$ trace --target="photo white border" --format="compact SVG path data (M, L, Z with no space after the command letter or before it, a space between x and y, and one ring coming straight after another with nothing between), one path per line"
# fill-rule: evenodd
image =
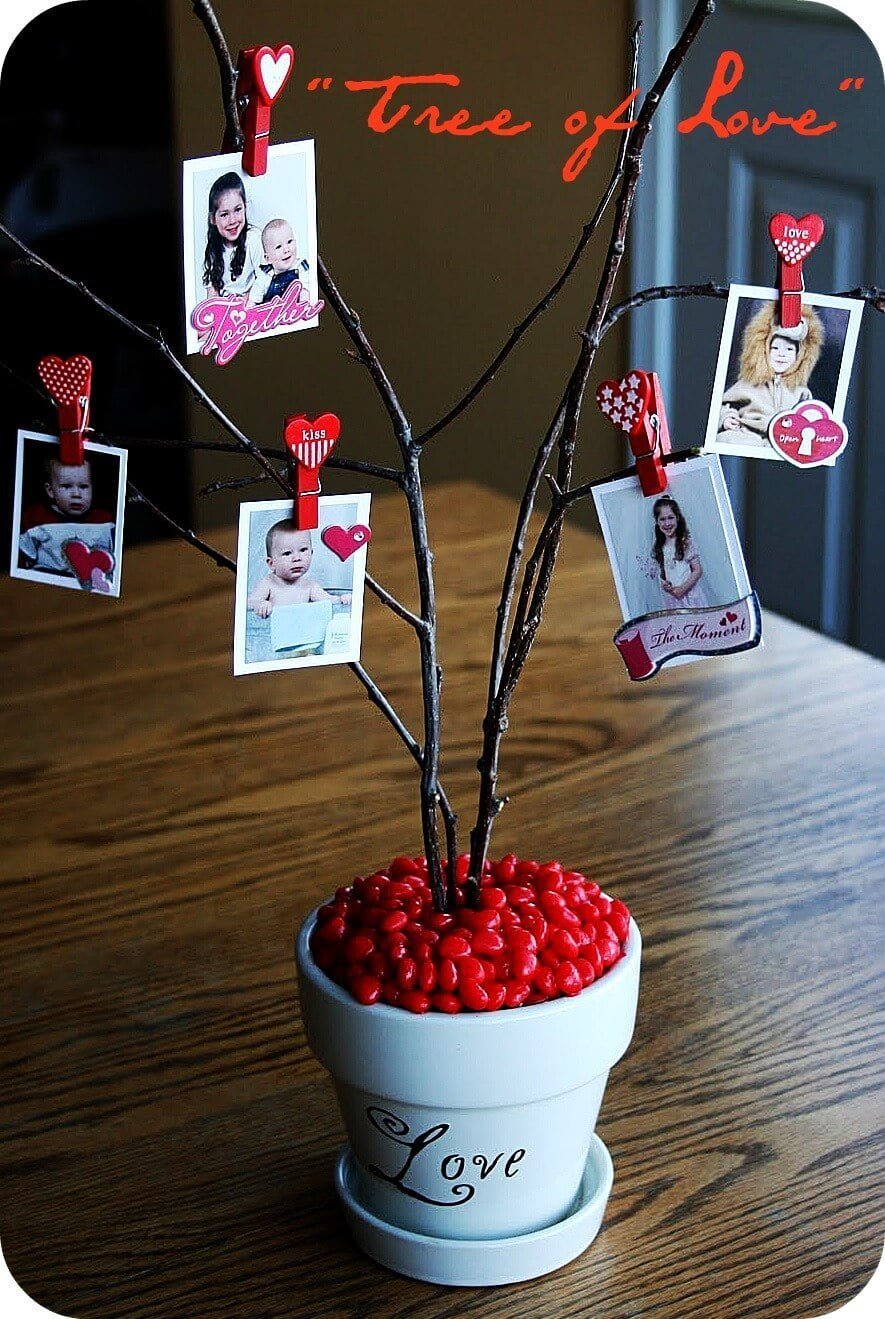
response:
M676 473L708 471L738 591L737 599L750 595L752 590L718 453L703 453L680 462L665 465L664 470L669 477ZM616 538L603 498L607 493L629 488L635 490L637 496L651 502L668 494L668 489L655 496L643 496L637 476L632 475L596 485L592 492L611 568L623 621L626 623L643 616L629 613L628 598L615 550ZM671 613L676 612L677 607L656 612ZM731 602L716 602L717 607Z
M239 518L233 652L233 672L235 676L292 669L298 669L356 662L360 660L365 580L369 543L354 553L354 576L351 605L350 647L348 651L325 655L305 656L290 659L248 662L245 657L251 515L258 510L292 514L293 499L283 499L273 501L251 501L240 505ZM338 495L320 496L319 504L323 508L356 504L356 521L370 527L371 493L355 493Z
M86 591L74 575L69 578L32 569L18 567L20 528L22 509L22 490L25 443L29 441L48 443L58 447L60 439L56 436L20 428L17 433L15 480L10 557L10 577L50 586L76 590L82 593L109 598L119 598L121 590L123 531L126 497L128 450L89 441L84 441L84 452L116 456L120 461L114 536L114 553L115 565L110 591Z
M765 446L740 440L718 441L719 418L723 395L728 387L727 376L739 299L754 299L778 302L779 291L772 287L731 284L729 289L703 449L707 452L785 462L784 458L767 442ZM844 422L844 412L864 306L861 300L804 291L801 302L807 305L840 309L848 312L849 317L840 365L835 397L831 406L833 417ZM816 466L831 466L836 462L834 458Z
M200 352L200 336L191 324L191 314L201 300L202 284L193 261L194 225L194 176L215 167L221 173L235 170L243 176L241 150L224 154L183 160L182 166L182 246L184 277L184 313L186 332L186 356ZM272 172L274 160L293 155L304 155L307 193L307 252L301 254L309 263L308 291L313 304L319 300L315 139L305 139L300 141L271 145L268 149L268 173ZM311 318L265 331L248 342L254 343L276 336L319 326L319 314ZM249 174L245 174L244 181L248 187Z

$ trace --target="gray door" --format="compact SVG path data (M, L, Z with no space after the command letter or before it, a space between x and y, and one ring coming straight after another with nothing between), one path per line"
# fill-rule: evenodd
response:
M831 9L806 3L723 0L689 57L667 118L653 135L654 156L643 176L633 241L631 281L634 288L660 283L726 282L772 284L776 260L767 233L768 217L774 212L821 213L827 225L824 241L804 265L807 289L831 293L862 285L885 284L883 241L883 88L879 58L863 32ZM880 364L885 350L885 317L868 308L864 315L848 403L849 446L834 468L803 472L778 463L730 457L724 463L752 580L765 606L878 655L885 656L885 617L879 586L885 578L885 522L880 513L885 484L885 442ZM725 303L694 299L637 311L632 322L631 364L656 369L664 381L675 448L702 443ZM742 108L764 119L770 110L794 116L813 106L821 122L837 120L836 131L805 139L782 127L757 138L746 132L724 142L705 127L688 134L676 133L675 122L699 110L719 54L727 49L739 52L746 66L742 83L717 109L722 119ZM691 5L680 0L642 0L637 8L649 35L644 86L657 48L669 46ZM841 79L862 76L863 88L840 91Z

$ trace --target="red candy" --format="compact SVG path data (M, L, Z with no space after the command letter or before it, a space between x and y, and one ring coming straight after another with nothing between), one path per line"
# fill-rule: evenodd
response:
M319 909L311 946L316 965L364 1006L383 1003L415 1013L493 1012L578 995L623 957L631 918L626 905L601 893L598 884L576 871L566 870L557 862L524 861L510 855L484 867L477 909L467 906L463 893L470 863L465 855L456 860L456 905L451 913L434 912L424 858L397 857L387 868L336 890L334 898Z

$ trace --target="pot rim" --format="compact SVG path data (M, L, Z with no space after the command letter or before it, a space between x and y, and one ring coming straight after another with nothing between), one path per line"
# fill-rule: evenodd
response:
M296 938L295 954L298 967L311 980L315 987L342 1007L373 1014L376 1020L388 1020L403 1026L408 1019L425 1029L447 1029L446 1023L457 1023L460 1028L492 1031L503 1017L534 1023L545 1018L555 1019L565 1014L577 1004L587 1007L593 997L601 997L604 992L616 992L622 980L633 975L634 965L640 958L642 942L639 928L631 915L624 954L617 963L576 995L564 996L542 1003L491 1012L463 1012L455 1014L440 1012L412 1013L403 1008L379 1002L371 1005L360 1004L350 993L330 978L313 960L310 942L321 903L305 917Z

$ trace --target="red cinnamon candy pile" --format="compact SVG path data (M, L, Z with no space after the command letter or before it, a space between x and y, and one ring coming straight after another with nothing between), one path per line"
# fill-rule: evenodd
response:
M315 963L364 1005L382 1002L416 1012L496 1011L576 995L622 958L631 915L625 905L602 894L598 884L556 862L522 861L510 854L485 868L477 911L465 905L462 887L467 875L468 857L458 857L456 872L458 902L454 913L434 911L425 858L396 857L386 869L337 890L332 901L320 907L311 943Z

